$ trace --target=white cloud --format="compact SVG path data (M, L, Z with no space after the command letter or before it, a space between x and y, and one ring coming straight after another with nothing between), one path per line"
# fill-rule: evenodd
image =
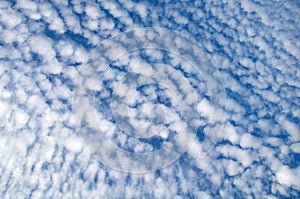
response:
M253 161L257 159L255 155L246 150L240 149L239 147L233 146L226 145L222 146L218 146L216 149L222 154L227 157L233 158L237 160L239 162L245 167L247 167L251 165Z
M16 26L21 23L22 19L20 15L16 12L10 9L2 11L1 15L0 16L0 21L5 25L9 28L7 29L12 29Z
M67 149L70 151L74 153L77 153L81 151L83 146L82 145L78 137L73 136L67 139L65 144Z
M49 27L50 29L55 31L61 34L65 32L65 29L64 24L62 20L63 19L58 18L54 18Z
M142 4L143 3L138 3L135 7L135 9L139 15L143 18L144 18L148 15L146 5Z
M300 143L294 143L296 144L292 144L290 148L291 148L292 151L296 153L300 153Z
M152 197L183 198L188 196L204 198L215 198L215 193L219 193L224 199L238 193L240 197L274 198L283 196L296 198L300 189L299 178L299 167L292 167L287 160L300 151L297 119L300 115L299 106L295 97L299 96L299 76L298 67L299 53L297 15L300 9L291 1L276 1L271 4L250 0L239 2L227 0L219 3L207 2L203 8L201 2L171 1L161 2L154 9L152 3L119 0L83 3L76 0L68 2L54 1L53 3L24 1L11 2L3 1L0 6L0 58L0 147L1 155L0 166L1 174L0 187L6 188L0 197L25 197L30 196L39 198L43 195L50 198L93 197ZM79 69L71 64L84 64L93 69L81 71L82 84L89 88L95 87L97 74L103 72L109 61L133 49L122 48L114 48L117 44L103 42L103 38L117 34L121 31L143 26L159 26L186 33L204 47L220 69L228 95L227 112L228 120L221 135L221 140L206 158L198 158L206 144L197 141L183 158L168 167L157 172L136 175L116 172L102 165L87 152L74 134L75 126L71 108L72 85ZM85 119L91 129L105 132L107 137L112 138L116 131L115 124L107 120L102 120L103 114L96 114L87 100L78 101L81 120ZM155 74L167 72L161 67L132 67L150 61L134 59L128 56L119 60L125 66L129 66L137 73L151 78ZM149 144L142 144L125 136L118 136L121 147L130 147L137 152L152 151L153 147ZM210 118L210 112L223 116L223 112L210 101L201 98L198 109L204 117ZM173 90L181 89L181 99L193 108L194 100L191 96L191 88L187 87L182 80L178 79L173 81L183 85L169 87ZM172 129L178 129L179 115L170 109L166 109L166 119ZM189 74L194 71L175 56L171 55L171 60L165 59L166 64L179 67ZM165 58L162 50L145 50L145 54L155 61ZM105 48L112 47L102 55L90 53L90 44L101 45ZM169 42L167 47L186 48L185 41L178 38ZM124 96L128 90L127 85L116 90L118 96ZM158 33L149 32L146 41L150 45ZM107 71L106 79L113 79L117 77L113 71ZM123 164L135 168L134 163L124 159ZM101 61L101 65L90 63L91 59ZM81 43L80 38L87 39L89 45ZM200 67L203 73L208 72L210 68ZM162 138L168 138L168 131L161 134ZM103 92L101 97L109 97L109 92ZM55 31L55 35L51 35L45 28ZM282 133L289 135L287 140L281 137ZM187 139L182 136L177 138L177 142ZM169 85L173 80L163 81ZM167 76L159 75L158 77L167 79ZM146 90L150 95L154 90ZM169 34L162 39L168 40ZM67 31L73 34L61 34ZM215 82L204 76L211 83ZM231 177L226 179L225 173ZM134 11L137 17L132 17ZM216 121L222 118L217 116Z
M93 19L97 19L100 15L100 10L95 6L89 5L85 7L85 11L87 15Z
M30 38L29 42L31 49L31 51L40 55L46 60L44 61L51 61L54 57L56 53L55 52L52 47L52 43L50 39L43 36L34 36Z
M261 141L260 139L255 137L250 134L246 133L244 133L241 138L240 145L241 147L246 148L252 148L259 149L261 146Z
M29 118L28 114L23 112L24 111L17 110L16 111L15 110L13 114L14 116L14 121L15 121L14 125L16 129L19 129L25 126L29 119Z
M300 137L300 130L298 125L288 120L282 116L279 116L278 121L279 119L279 122L282 126L287 132L289 134L292 141L299 141Z
M23 9L25 9L35 12L37 10L38 6L35 2L25 0L21 0L17 2L17 6Z
M300 188L300 184L299 180L298 180L300 176L299 175L299 168L297 169L291 169L286 166L282 166L276 173L276 177L279 183L289 186L294 186L298 189Z
M86 51L85 49L81 48L77 48L74 53L74 61L75 61L79 63L86 63L88 61L89 57L89 56Z
M11 107L8 103L4 102L1 102L0 100L0 119L1 117L0 122L0 127L4 127L8 124L7 123L11 117Z
M73 55L74 51L73 46L71 44L67 43L65 43L61 42L60 44L62 45L59 45L60 55L64 57L68 57L72 55Z

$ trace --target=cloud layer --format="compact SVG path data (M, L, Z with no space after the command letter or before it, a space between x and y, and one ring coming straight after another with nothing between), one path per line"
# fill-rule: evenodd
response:
M300 113L300 76L299 69L300 49L299 36L300 6L297 1L286 1L260 2L253 0L240 1L226 0L217 2L191 1L120 1L61 1L45 2L23 1L2 1L0 7L0 188L1 198L39 198L43 197L66 198L118 198L122 197L171 198L232 198L297 198L300 194L299 173L300 151L299 147L300 135L299 123ZM204 75L210 72L209 67L200 68L207 71L202 76L205 81L191 75L188 80L192 88L181 88L180 95L193 88L196 95L201 96L203 100L194 108L202 114L200 120L206 121L213 110L215 121L226 111L226 121L219 139L215 147L205 158L201 156L205 141L213 140L209 137L215 126L205 125L197 130L197 138L191 148L180 158L169 166L159 170L142 174L132 174L120 172L98 162L76 134L76 120L73 115L72 99L80 81L85 88L95 89L94 85L99 80L92 77L105 71L108 59L114 59L129 50L125 48L106 48L114 44L104 42L122 32L144 27L159 27L177 31L202 46L204 55L209 57L219 69L226 94L226 107L221 103L210 104L209 97L202 93L208 93L208 88L217 93L214 83L215 79ZM162 134L159 139L141 143L139 139L127 139L126 135L114 136L114 125L105 119L97 126L101 117L109 117L109 113L102 112L96 117L92 114L84 116L90 127L99 127L111 137L111 141L120 148L137 152L154 151L168 144L172 137L171 133ZM115 63L114 71L122 71L122 65L133 66L162 59L184 74L192 74L191 68L176 56L171 56L163 51L150 49L133 53ZM124 94L129 84L119 84L114 94L116 100L124 101ZM165 40L178 49L185 49L184 42L165 34ZM176 100L169 104L172 108L167 112L170 125L177 118ZM156 98L171 95L161 87L157 88L152 84L147 88L161 90L161 94L152 97L151 106ZM187 93L181 97L185 104L193 104L193 97ZM138 101L131 101L128 105L142 108L147 116L147 107L138 107ZM138 73L151 74L151 70L163 70L163 67L149 68L149 72L141 70ZM155 35L148 34L146 41L155 41ZM101 103L109 93L99 93ZM83 111L89 110L88 103L81 103ZM142 90L134 95L147 95L147 89ZM104 56L99 55L99 49L106 49ZM135 116L142 111L131 110L131 114ZM123 112L115 108L117 115L121 117ZM112 74L105 73L105 78L109 79ZM123 162L129 168L132 162ZM162 107L156 105L151 110ZM191 56L188 60L196 59Z

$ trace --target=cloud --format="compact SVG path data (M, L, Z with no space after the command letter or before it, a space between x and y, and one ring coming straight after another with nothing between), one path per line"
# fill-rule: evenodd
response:
M108 196L113 198L128 197L203 198L254 197L259 198L298 197L300 188L299 179L299 71L299 6L296 1L261 2L250 0L242 1L226 0L218 2L184 1L169 1L141 2L120 0L114 1L66 2L62 1L44 2L18 1L14 2L2 1L0 7L0 192L0 198L36 197L75 198L79 197L104 198ZM146 130L154 131L163 126L158 124L148 128L146 117L156 120L160 117L164 118L169 127L148 142L117 131L109 111L111 91L107 88L114 87L114 82L119 84L114 94L116 104L126 101L115 113L120 117L128 117L125 107L136 105L132 110L128 123L147 126L138 133L144 134ZM112 155L118 160L114 166L121 168L131 168L157 166L157 162L176 156L185 140L194 132L200 133L191 147L181 158L170 165L157 171L141 174L122 173L109 168L97 158L96 152L109 160ZM163 27L194 40L204 51L200 51L181 37L174 37L161 31L138 31L128 40L124 37L113 42L104 41L136 27ZM172 141L179 146L164 151L164 157L153 156L144 160L147 164L142 166L128 156L124 157L118 153L113 153L113 146L136 153L152 152L172 145ZM147 81L153 83L155 78L162 79L162 83L178 95L178 100L163 88L152 85L140 90L130 102L129 91L135 85ZM226 107L222 100L225 96L220 94L214 99L212 93L219 94L217 76L207 64L206 54L220 70L226 94ZM97 146L97 142L102 140L108 151L91 151L79 137L79 132L89 135L90 146ZM199 119L189 114L183 122L178 107L178 101L183 105L183 113L199 112ZM76 81L87 89L78 91L81 100L73 98ZM89 127L84 133L77 130L78 120ZM158 49L138 49L133 46L138 43L150 47L161 47ZM82 96L84 92L95 92L98 98L90 98ZM137 76L131 76L124 81L126 67ZM78 107L78 119L74 118L72 100ZM170 130L185 129L185 136L170 132ZM222 133L218 134L222 121L226 112L226 120ZM162 98L166 100L164 105L157 105L155 98ZM96 74L102 74L106 81L98 86L99 78ZM194 61L201 75L187 61ZM200 122L201 128L191 128L196 122ZM100 136L95 136L99 129L104 133ZM156 63L172 68L167 70ZM188 60L182 60L177 54L181 55ZM144 38L143 43L135 38ZM109 64L113 70L106 70ZM139 106L144 100L148 103ZM155 112L151 116L149 109ZM163 50L172 49L171 53ZM186 80L191 86L186 86ZM144 115L140 115L142 108Z

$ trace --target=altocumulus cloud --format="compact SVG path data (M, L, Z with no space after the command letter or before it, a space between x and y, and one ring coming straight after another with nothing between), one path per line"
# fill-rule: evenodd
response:
M0 6L0 191L1 198L122 198L267 198L300 198L300 141L300 80L299 65L300 61L299 22L300 3L296 0L259 2L254 0L236 1L232 0L212 1L130 1L126 0L100 1L64 1L40 2L20 1L1 1ZM98 162L89 152L76 134L76 123L73 118L72 99L80 68L89 65L97 58L97 53L93 53L93 49L105 40L113 37L125 31L145 27L160 27L180 32L199 44L220 70L226 94L226 107L219 103L218 109L221 113L226 111L226 121L216 146L205 158L201 157L201 145L208 127L198 130L197 138L191 148L180 158L169 166L159 170L142 174L133 174L116 171ZM101 128L108 133L114 144L124 148L133 148L136 152L151 151L168 143L168 134L164 134L165 141L159 146L127 138L125 135L113 136L114 125L104 120ZM150 60L164 59L165 55L163 51L149 51L142 52ZM197 109L207 117L212 108L207 100L203 100ZM119 65L139 64L143 61L133 54L130 58L120 60ZM183 63L175 57L169 57L169 63L189 73ZM205 84L196 78L189 77L189 81L205 91ZM115 56L127 49L119 49L111 50L106 56ZM121 86L115 95L123 97L127 88ZM181 98L188 104L193 104L193 98L187 95ZM173 115L169 119L178 117L175 108L167 114ZM86 82L86 88L97 83L90 79ZM92 115L87 115L89 122L96 124ZM104 71L104 66L98 66L97 71ZM183 45L180 41L174 40L177 46ZM101 92L101 99L109 94ZM137 96L134 103L138 104L139 96ZM90 71L85 71L84 76L88 76ZM145 89L144 94L151 91ZM141 107L146 112L147 107Z

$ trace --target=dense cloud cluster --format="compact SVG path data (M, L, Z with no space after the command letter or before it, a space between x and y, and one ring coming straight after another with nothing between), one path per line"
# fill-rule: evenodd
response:
M65 198L118 198L122 197L171 198L296 198L300 196L300 146L300 83L299 2L295 0L285 1L228 0L218 1L174 1L170 0L140 1L117 0L111 1L64 1L40 2L21 0L17 1L1 1L0 10L0 198L40 198L44 197ZM96 86L99 81L95 75L106 70L108 60L127 53L127 48L108 48L106 41L126 31L145 27L159 27L182 34L203 47L203 53L218 67L223 80L222 87L226 93L226 108L219 96L212 105L208 94L216 79L210 78L209 68L203 68L203 79L194 77L187 64L172 54L167 54L161 49L149 49L137 51L112 63L111 68L118 72L122 81L124 65L131 67L161 59L165 64L175 66L169 72L156 65L146 71L135 68L135 72L145 75L161 70L158 74L175 74L173 69L186 75L191 87L178 88L169 75L165 84L181 91L183 104L187 105L184 110L193 107L201 116L199 121L204 127L198 129L193 145L176 161L169 166L156 171L137 174L116 171L105 164L101 164L76 133L78 125L73 105L74 93L82 94L78 88L79 83L84 86L84 92L102 90ZM100 114L95 118L96 113L83 115L90 127L100 127L117 147L136 152L150 152L169 145L173 133L167 132L160 135L161 145L129 138L112 130L116 126L102 117L110 118L100 104L97 108ZM218 123L226 111L226 120L214 148L208 155L202 156L205 140L212 140L213 125L204 126L211 112L215 113L212 119ZM152 89L162 91L145 99L154 103L154 99L173 96L149 80L151 87L135 94L137 99L123 107L138 107L139 100ZM171 126L180 116L178 103L174 99L168 105L156 104L152 110L163 109L170 117L163 121ZM125 94L130 84L118 84L113 93L115 102L125 102ZM179 38L174 40L175 49L184 49L184 42ZM131 114L136 116L144 110L147 116L147 107L141 106L141 110L132 109ZM193 89L200 100L198 105L189 93ZM116 108L114 113L124 121L123 112ZM100 102L104 102L107 92L99 92ZM108 70L103 77L116 80ZM86 112L88 104L77 101ZM173 35L166 35L164 39L169 40ZM149 43L154 37L147 35ZM106 49L103 55L99 49ZM123 162L130 166L132 162ZM149 130L145 121L145 129Z

